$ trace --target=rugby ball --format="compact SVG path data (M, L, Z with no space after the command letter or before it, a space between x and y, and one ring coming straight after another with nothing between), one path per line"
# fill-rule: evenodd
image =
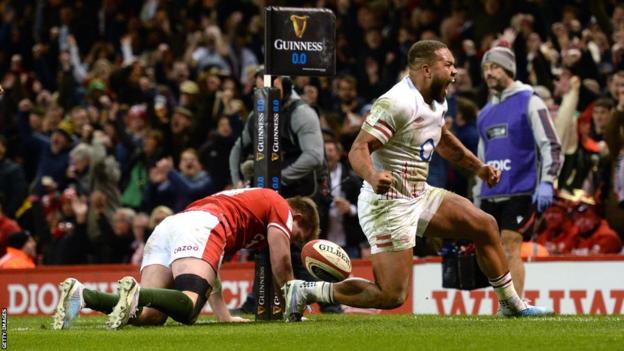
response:
M310 241L303 247L301 255L302 262L306 269L316 278L323 281L332 282L338 282L344 280L350 275L352 267L350 258L347 254L339 245L327 240L318 239Z

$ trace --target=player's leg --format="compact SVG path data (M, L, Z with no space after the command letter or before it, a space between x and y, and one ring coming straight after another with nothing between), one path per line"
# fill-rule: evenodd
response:
M163 325L166 321L168 315L153 307L148 307L154 299L152 295L158 291L157 289L170 289L173 285L173 278L171 269L165 266L157 264L153 264L143 268L141 272L140 292L138 300L138 305L141 309L136 318L130 319L128 323L135 325Z
M296 280L290 281L282 288L285 296L287 316L286 321L298 321L301 317L306 305L315 302L337 304L343 304L355 307L366 308L391 309L401 306L405 302L408 293L413 261L412 248L398 251L375 253L371 258L375 280L374 282L359 278L350 278L338 283L319 282Z
M159 282L155 285L166 286L165 281L170 285L173 276L173 285L174 289L141 287L133 277L125 277L119 281L119 301L109 316L108 326L113 329L118 329L128 323L129 319L134 317L141 306L148 306L152 309L159 311L160 313L153 312L145 317L141 311L136 323L141 325L152 324L161 324L166 319L162 316L168 316L177 321L184 324L193 324L206 301L212 287L204 277L208 277L209 280L214 281L216 275L209 263L197 258L182 258L172 262L171 271L158 269L158 265L145 266L144 271Z
M107 314L111 312L118 300L118 295L106 293L85 288L83 284L74 278L68 278L59 285L60 294L58 303L53 318L52 328L57 330L60 329L67 329L83 308L87 308Z
M292 311L302 312L306 304L314 302L340 303L357 307L388 309L395 308L403 304L409 290L409 284L412 268L412 249L415 244L416 226L417 218L420 212L419 203L415 201L411 202L380 199L379 195L362 192L358 202L358 209L360 216L360 222L373 251L371 258L374 272L375 282L357 278L348 279L339 283L290 281L284 288L287 310L289 306L297 306Z
M348 279L344 281L333 285L333 297L335 302L355 307L368 308L390 309L402 306L407 297L409 290L409 286L413 263L413 257L412 248L400 251L388 252L383 252L372 255L371 258L375 281L371 282L363 279Z
M550 313L543 308L529 306L519 297L514 288L507 262L498 232L498 227L494 218L477 208L469 200L452 193L447 193L441 205L436 213L431 219L425 232L426 236L437 236L454 239L467 239L473 241L476 247L477 260L482 271L488 278L498 297L502 313L506 315L521 316L544 315Z
M477 260L482 271L489 279L508 273L508 267L505 254L502 247L497 223L493 217L477 208L467 199L450 192L446 192L442 203L431 219L425 231L423 236L436 236L451 239L467 239L474 242L477 253Z
M519 296L523 296L525 276L525 268L521 256L521 251L523 240L523 235L515 231L502 229L501 234L501 238L511 274L513 278L514 286Z
M514 282L514 286L519 295L522 296L524 289L525 273L524 264L521 257L521 250L523 241L526 235L530 236L535 217L534 212L534 207L530 196L514 196L507 200L497 202L486 200L482 201L481 205L481 209L495 217L500 228L502 243L512 277Z

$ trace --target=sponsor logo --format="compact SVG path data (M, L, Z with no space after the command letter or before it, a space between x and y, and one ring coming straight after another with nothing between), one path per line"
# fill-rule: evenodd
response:
M488 140L507 137L508 133L508 128L507 124L503 124L501 125L496 125L492 126L487 129L486 130L486 135Z
M283 51L297 51L320 52L325 50L325 46L323 42L319 41L300 41L280 39L273 40L273 46L276 50ZM303 36L308 26L308 22L309 16L303 16L291 15L290 20L292 23L292 27L296 38L301 39ZM305 64L307 63L307 56L303 55L299 55L294 63Z
M301 39L304 34L306 29L307 29L308 20L309 16L302 16L292 15L291 14L290 19L292 23L293 29L297 38Z
M256 155L256 161L259 161L264 159L264 154L260 152L259 151Z
M271 155L271 161L275 161L279 159L279 155L277 153L273 152Z
M280 128L279 121L280 123L279 114L279 102L277 99L273 100L273 108L275 112L273 114L273 137L272 150L274 154L280 151ZM272 156L272 160L274 161L275 160Z
M264 100L260 99L256 102L257 110L257 149L258 153L262 153L264 151L265 135L265 125L264 127L265 119L265 104Z
M503 160L491 160L487 162L487 164L501 171L507 171L511 170L511 160L509 159L505 159Z
M624 290L608 289L547 289L543 290L525 290L524 296L535 305L535 300L542 299L541 303L551 307L556 314L564 313L569 314L607 314L618 315L623 312ZM436 309L434 313L441 315L463 315L496 314L498 307L498 299L494 291L476 290L468 292L449 290L431 290L431 297Z
M302 41L292 41L280 39L276 39L273 46L276 50L285 51L308 51L317 52L324 51L324 46L322 42Z
M198 251L199 249L199 247L195 245L195 246L188 245L184 245L174 249L174 254L185 251Z

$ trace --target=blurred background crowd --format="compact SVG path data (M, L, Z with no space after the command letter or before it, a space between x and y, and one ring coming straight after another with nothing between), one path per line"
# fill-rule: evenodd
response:
M551 254L576 254L621 253L624 232L624 5L615 0L598 1L486 0L476 1L363 0L273 1L251 0L0 0L0 83L5 91L0 100L0 255L8 249L18 249L35 258L36 264L59 264L140 262L144 242L155 225L194 200L234 186L229 166L230 152L253 108L252 95L263 59L264 5L328 7L337 15L337 75L333 77L292 77L292 90L316 112L324 138L327 163L332 176L340 165L339 181L331 180L333 200L327 208L329 221L340 220L339 231L329 223L322 235L344 246L353 257L367 256L366 240L358 229L355 207L359 180L349 169L345 157L373 102L403 76L410 45L421 38L445 41L456 57L458 74L448 98L447 125L466 146L476 153L478 136L475 118L489 97L480 66L482 54L494 45L508 46L516 53L516 79L533 86L537 94L547 103L566 157L558 183L558 201L538 219L531 237ZM471 198L472 178L436 157L432 162L429 182ZM417 246L418 254L436 254L435 242Z

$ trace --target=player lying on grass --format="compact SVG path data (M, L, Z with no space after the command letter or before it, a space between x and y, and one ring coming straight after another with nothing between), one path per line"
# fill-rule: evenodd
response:
M306 304L313 302L339 303L355 307L392 309L402 305L407 297L413 262L412 252L416 236L435 236L453 239L467 239L475 242L478 264L494 288L500 303L500 313L506 316L537 316L549 314L544 308L531 306L521 299L515 291L495 219L476 207L466 199L446 190L430 186L426 183L429 164L434 151L460 168L473 172L490 186L494 186L500 181L501 171L483 163L446 129L444 119L447 110L446 93L457 72L453 55L446 45L439 41L419 41L411 47L408 53L409 74L376 101L349 153L349 159L355 172L365 180L358 201L359 221L371 247L374 282L361 279L348 279L339 283L291 281L284 288L287 319L299 320Z
M162 325L168 317L185 324L193 324L208 299L219 321L247 321L238 317L231 316L223 301L218 275L218 269L223 255L243 248L260 249L268 245L273 273L279 286L294 278L291 264L290 243L302 244L318 236L319 228L318 212L313 201L304 197L294 197L286 200L274 191L269 189L252 188L220 192L192 203L182 212L166 218L156 227L146 243L141 269L141 285L132 277L124 277L119 282L118 296L88 289L75 279L69 278L60 284L61 296L54 316L53 329L66 329L83 307L109 314L108 323L109 328L118 329L129 323L136 325Z

